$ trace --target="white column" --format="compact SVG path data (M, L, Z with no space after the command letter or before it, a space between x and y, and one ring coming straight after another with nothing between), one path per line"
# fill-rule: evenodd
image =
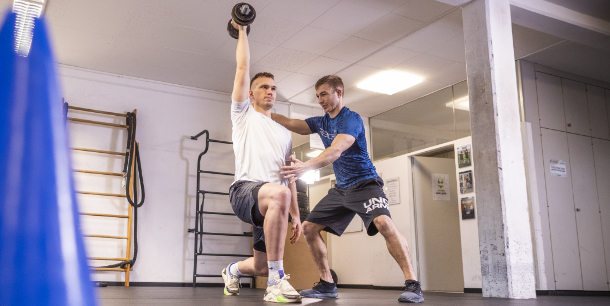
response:
M463 15L470 108L474 166L476 198L481 266L483 281L483 296L488 297L519 298L535 298L535 282L530 223L520 125L520 119L509 0L474 0L463 8Z

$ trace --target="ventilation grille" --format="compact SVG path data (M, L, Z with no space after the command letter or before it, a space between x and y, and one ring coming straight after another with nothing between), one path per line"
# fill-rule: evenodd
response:
M22 56L28 56L32 41L34 22L34 18L39 18L45 5L45 0L14 0L13 7L13 12L17 13L15 32L15 51Z

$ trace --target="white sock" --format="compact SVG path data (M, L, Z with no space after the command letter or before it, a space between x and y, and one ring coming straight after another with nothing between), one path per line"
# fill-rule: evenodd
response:
M238 267L238 263L232 263L229 267L229 271L230 275L235 275L240 276L244 275L239 271Z
M275 284L274 279L275 275L278 275L280 279L284 276L283 265L283 260L278 260L280 261L268 261L268 284Z

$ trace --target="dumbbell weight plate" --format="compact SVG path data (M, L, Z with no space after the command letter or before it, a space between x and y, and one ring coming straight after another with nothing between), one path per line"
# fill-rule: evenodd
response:
M233 8L231 12L232 19L238 24L243 25L247 25L251 24L254 20L256 16L256 12L254 8L250 4L246 3L237 3Z
M232 25L231 20L229 20L227 28L227 30L230 36L236 39L238 39L239 35L239 30L238 30ZM250 27L252 26L247 26L246 32L247 34L248 35L250 31Z

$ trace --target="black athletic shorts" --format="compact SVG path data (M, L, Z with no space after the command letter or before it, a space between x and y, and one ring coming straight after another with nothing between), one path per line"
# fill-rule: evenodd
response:
M232 184L229 190L230 202L234 212L239 219L253 226L253 248L258 251L262 252L266 252L266 248L263 227L264 221L264 217L261 213L258 206L258 193L260 189L267 182L258 182L243 180L239 180Z
M306 220L306 221L326 226L324 230L340 237L344 231L357 213L361 217L367 230L367 235L372 236L376 235L378 231L373 221L377 216L384 215L390 217L388 201L383 191L383 180L377 176L376 178L366 179L346 188L341 188L337 187L330 189L328 193L315 207Z

